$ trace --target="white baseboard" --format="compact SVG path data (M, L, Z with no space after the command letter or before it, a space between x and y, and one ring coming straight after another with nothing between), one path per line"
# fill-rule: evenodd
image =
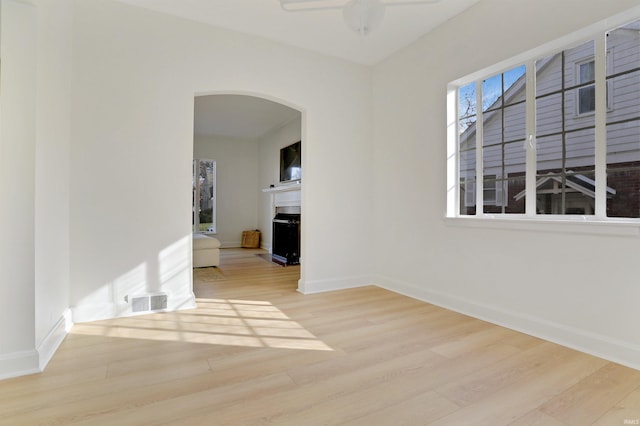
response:
M0 354L0 380L38 373L41 371L39 367L38 356L38 352L35 350L29 350L27 351L22 351L5 354Z
M243 243L239 240L237 241L221 241L220 249L221 248L241 248L242 244Z
M43 371L61 344L73 325L71 310L67 309L63 314L40 344L37 349L39 356L39 367L40 371Z
M157 311L132 312L128 303L122 302L111 302L97 305L96 304L76 306L71 308L72 320L75 323L81 323L109 319L142 315ZM191 294L178 299L176 295L169 295L169 303L167 309L162 310L162 312L168 312L186 309L191 309L196 308L195 296L192 291Z
M15 377L39 373L43 371L63 341L73 324L71 320L71 312L68 308L51 329L47 335L35 350L23 351L0 355L0 380Z
M128 303L121 302L113 303L89 304L71 307L72 319L73 323L81 323L102 320L124 316L125 316L129 308Z
M539 318L462 298L409 283L381 276L375 276L373 282L379 287L420 300L454 311L549 341L567 347L636 369L640 371L640 346L631 344L599 334Z
M309 294L346 289L361 287L371 285L371 280L369 276L358 276L352 277L306 281L298 280L298 287L297 291L303 294Z

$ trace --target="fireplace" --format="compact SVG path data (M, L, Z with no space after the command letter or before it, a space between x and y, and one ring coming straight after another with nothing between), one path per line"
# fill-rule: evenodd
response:
M283 265L292 265L299 264L300 254L300 219L301 221L300 207L277 207L275 217L273 218L272 251L272 260L277 263Z

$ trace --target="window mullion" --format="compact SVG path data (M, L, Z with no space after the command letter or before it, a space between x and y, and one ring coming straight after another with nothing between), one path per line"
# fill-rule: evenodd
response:
M460 216L460 209L456 206L460 206L460 135L458 134L459 122L458 122L460 115L458 111L460 103L460 91L457 87L454 91L450 87L447 93L447 188L447 216Z
M525 186L526 190L525 203L525 214L532 217L536 215L536 201L537 193L536 185L537 181L536 176L537 170L536 137L536 72L535 61L531 60L526 63L526 138L524 146L526 153L526 181Z
M476 103L477 107L476 124L476 216L484 214L484 199L483 195L484 189L484 178L483 155L483 113L482 96L483 98L481 80L476 82Z
M448 160L447 171L448 182L447 201L447 216L460 216L460 210L461 188L460 181L461 177L460 168L460 151L459 153L460 142L458 128L459 130L459 89L454 90L450 90L448 94L447 109L447 142L447 156Z
M212 212L212 227L215 232L217 232L217 217L216 213L217 199L217 163L214 161L212 161L212 196L211 200L212 208L211 206Z
M595 151L595 217L601 219L605 219L607 215L606 209L607 203L606 195L607 179L606 163L607 165L606 126L607 104L606 75L606 33L603 33L596 38L595 53Z
M504 72L501 75L501 123L502 121L501 130L501 137L500 141L501 145L501 172L500 179L502 180L497 180L496 185L500 185L501 190L500 193L500 198L498 198L498 186L496 186L496 201L501 203L501 212L503 215L506 211L506 207L503 198L507 196L505 189L504 184L506 178L505 155L505 95Z

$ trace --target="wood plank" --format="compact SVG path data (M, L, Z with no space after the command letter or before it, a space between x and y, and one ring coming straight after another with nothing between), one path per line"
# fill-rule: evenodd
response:
M567 425L552 417L537 409L532 411L521 417L515 421L509 424L509 426L565 426Z
M488 389L484 396L476 398L470 403L459 410L432 423L434 425L468 424L492 426L509 424L521 417L523 413L527 413L538 408L553 396L558 394L590 374L596 369L602 366L605 361L575 351L571 351L564 356L554 362L543 363L545 356L541 354L540 363L540 368L535 368L532 372L505 386ZM566 423L571 425L588 424L592 422L585 423ZM505 374L504 371L497 374Z
M198 308L75 325L44 373L0 381L0 424L152 425L333 424L376 425L451 424L497 425L618 424L640 418L640 372L372 286L306 296L296 292L300 266L280 267L257 256L265 251L250 249L222 249L220 269L213 281L194 280Z
M640 371L634 371L622 366L612 363L608 363L595 372L566 390L542 406L541 411L565 423L582 424L590 423L602 416L620 401L640 386ZM640 410L640 405L636 406Z
M616 425L621 424L636 425L640 424L640 386L638 388L616 404L594 423L595 425L599 426Z

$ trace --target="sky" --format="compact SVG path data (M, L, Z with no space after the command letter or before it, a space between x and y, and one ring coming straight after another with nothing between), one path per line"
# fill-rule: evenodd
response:
M502 94L502 78L504 75L504 90L507 91L518 79L524 75L527 68L523 65L483 80L481 85L483 110L485 110L495 102ZM459 88L459 110L460 114L469 115L475 114L476 108L476 82Z

